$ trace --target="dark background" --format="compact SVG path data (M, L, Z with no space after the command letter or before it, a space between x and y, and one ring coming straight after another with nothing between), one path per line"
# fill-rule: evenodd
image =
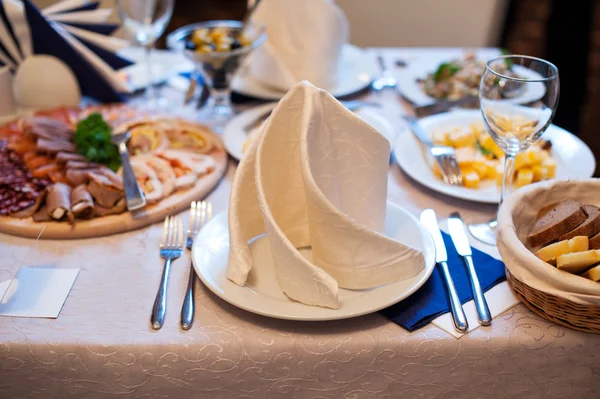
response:
M600 155L600 136L598 132L600 124L600 0L508 0L509 7L500 42L498 46L506 48L511 53L537 56L551 61L559 68L561 83L560 102L554 123L576 134L589 145L594 153ZM167 31L171 30L189 23L215 19L241 19L245 12L247 0L177 0L173 17ZM595 174L599 175L600 167ZM364 4L368 8L368 0Z

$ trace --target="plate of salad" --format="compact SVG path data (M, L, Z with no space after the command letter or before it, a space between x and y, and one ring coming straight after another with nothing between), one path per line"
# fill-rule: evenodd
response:
M473 51L467 51L458 57L442 59L436 58L423 59L419 62L412 64L399 78L399 85L402 95L418 106L425 105L441 100L457 100L469 96L474 97L478 96L481 77L486 67L487 60L506 51L501 51L494 54L477 53ZM545 93L545 86L541 82L536 85L529 85L508 100L523 104L539 100ZM513 65L508 59L502 74L508 76L530 78L536 78L537 73L519 65Z

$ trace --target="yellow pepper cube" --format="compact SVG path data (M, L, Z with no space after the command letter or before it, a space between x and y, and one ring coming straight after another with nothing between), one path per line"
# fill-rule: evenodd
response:
M472 188L475 189L479 187L480 181L481 179L478 173L473 170L466 169L464 174L463 172L462 174L463 180L463 186L468 188Z
M546 167L539 165L533 165L531 169L533 173L533 181L536 182L540 181L545 180L548 178L548 170Z
M534 177L533 171L529 168L523 168L517 172L516 185L517 188L519 188L532 183L533 181L533 175Z
M551 157L550 157L543 161L541 166L545 167L547 170L547 178L550 179L555 177L556 171L556 161Z

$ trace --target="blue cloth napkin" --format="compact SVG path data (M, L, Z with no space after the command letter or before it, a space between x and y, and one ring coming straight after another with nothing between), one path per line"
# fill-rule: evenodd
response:
M382 314L409 331L413 331L426 325L439 316L450 311L450 306L447 292L441 269L436 265L430 278L419 290L401 302L381 311ZM462 258L457 252L449 235L442 232L443 239L445 244L448 256L448 266L459 297L463 304L473 299L471 288L466 267ZM484 292L506 279L504 263L472 247L474 265L482 288Z
M94 67L53 29L48 21L43 17L41 13L29 0L24 0L26 17L31 31L33 50L34 54L46 54L54 56L62 60L72 69L78 80L83 95L91 97L102 102L115 102L124 101L124 97L114 89ZM112 67L117 69L132 64L115 55L107 56L106 51L95 46L90 46L91 50L104 59Z

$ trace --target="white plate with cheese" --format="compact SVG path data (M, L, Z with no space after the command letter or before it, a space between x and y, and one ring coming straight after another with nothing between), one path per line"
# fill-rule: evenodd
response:
M476 189L462 186L453 186L445 183L433 170L433 161L426 150L407 128L399 133L394 149L394 155L401 169L415 181L435 191L454 197L481 203L500 203L500 186L497 182L501 176L480 179ZM592 176L595 170L595 157L587 145L577 137L565 130L555 125L550 125L541 139L552 142L551 157L555 164L554 179L561 180L576 178L588 178ZM480 110L458 110L425 118L419 121L424 130L429 133L432 139L440 140L439 135L445 132L455 135L456 142L464 139L465 130L474 125L483 130L483 119ZM515 174L520 169L535 169L536 173L545 168L540 168L538 164L528 165L517 165ZM530 172L524 171L521 177L525 179ZM469 185L475 187L474 181L469 181ZM501 173L501 165L496 173Z

